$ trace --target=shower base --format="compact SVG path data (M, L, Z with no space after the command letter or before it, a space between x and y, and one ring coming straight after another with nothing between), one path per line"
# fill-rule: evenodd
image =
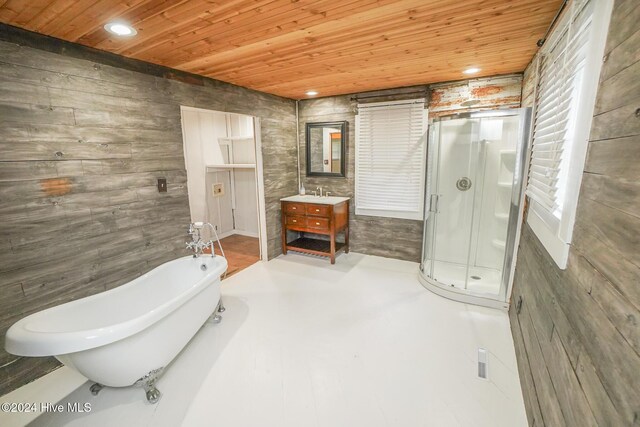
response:
M433 267L433 275L437 280L427 276L429 271L425 265L425 271L419 273L419 278L422 284L428 289L439 295L452 299L472 304L500 308L508 308L508 304L497 300L500 290L502 275L502 270L474 266L470 266L467 273L466 265L441 261L435 261ZM468 275L468 280L465 287L465 280Z
M462 264L440 261L434 261L434 272L433 276L441 283L454 286L461 289L465 289L465 278L468 278L466 285L467 290L477 293L488 294L494 297L497 296L500 290L500 283L502 274L501 270L473 266L469 266L468 275L466 270L467 266Z

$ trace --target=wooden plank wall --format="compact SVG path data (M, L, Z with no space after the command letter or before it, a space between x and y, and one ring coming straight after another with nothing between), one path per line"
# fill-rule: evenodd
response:
M640 426L640 388L637 381L640 368L640 171L640 51L640 3L634 0L617 0L611 21L581 190L573 239L567 270L559 270L530 228L525 225L520 243L512 301L523 300L522 310L518 314L514 303L509 312L529 423L533 426ZM530 87L534 72L525 72L525 88ZM530 104L534 98L525 95L523 102Z
M404 99L427 98L430 117L469 110L459 105L463 101L472 95L481 101L474 109L487 109L520 107L522 75L511 75L494 78L474 79L467 81L442 83L430 86L418 86L357 94L305 100L299 102L300 167L302 180L308 193L320 186L336 195L354 197L355 189L355 118L358 102L378 102ZM419 262L422 248L423 221L356 215L353 198L350 202L350 242L351 250L362 253ZM348 121L347 174L344 178L306 176L306 153L305 126L307 122L344 121Z
M166 261L187 254L184 248L186 229L190 220L181 127L180 105L253 115L261 117L269 258L280 255L279 198L295 193L297 187L296 164L295 107L293 101L194 76L192 84L95 62L101 54L90 51L92 61L0 41L0 336L15 321L33 312L115 287ZM53 358L18 358L0 350L0 395L36 378L57 366ZM81 56L84 48L58 43L57 48ZM155 187L157 178L167 178L168 192L160 194ZM32 39L50 47L51 39L30 37Z

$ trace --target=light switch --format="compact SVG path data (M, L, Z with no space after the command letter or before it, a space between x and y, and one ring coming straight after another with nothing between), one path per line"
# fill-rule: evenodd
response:
M167 183L165 178L158 178L157 180L157 184L158 192L167 192Z

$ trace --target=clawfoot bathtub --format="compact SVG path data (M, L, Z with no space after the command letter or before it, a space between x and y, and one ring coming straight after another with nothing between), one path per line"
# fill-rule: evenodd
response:
M95 394L104 386L122 387L136 384L144 386L149 401L154 404L161 395L155 387L155 379L195 334L208 317L215 313L216 309L223 310L220 299L220 276L227 268L227 260L220 256L188 256L168 262L126 284L108 291L57 306L31 315L15 323L6 334L5 348L10 353L22 356L54 356L63 363L96 383L90 389Z

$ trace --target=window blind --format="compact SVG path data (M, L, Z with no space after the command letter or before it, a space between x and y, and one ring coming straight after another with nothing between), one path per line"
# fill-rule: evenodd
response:
M574 1L567 17L555 32L548 49L541 53L538 71L538 81L531 160L526 194L548 213L557 219L561 217L564 201L566 185L572 146L575 140L576 116L581 96L582 79L587 61L593 9L592 1Z
M424 108L425 99L384 103L359 104L356 120L356 214L413 219L423 219L424 192L426 129L426 112Z

